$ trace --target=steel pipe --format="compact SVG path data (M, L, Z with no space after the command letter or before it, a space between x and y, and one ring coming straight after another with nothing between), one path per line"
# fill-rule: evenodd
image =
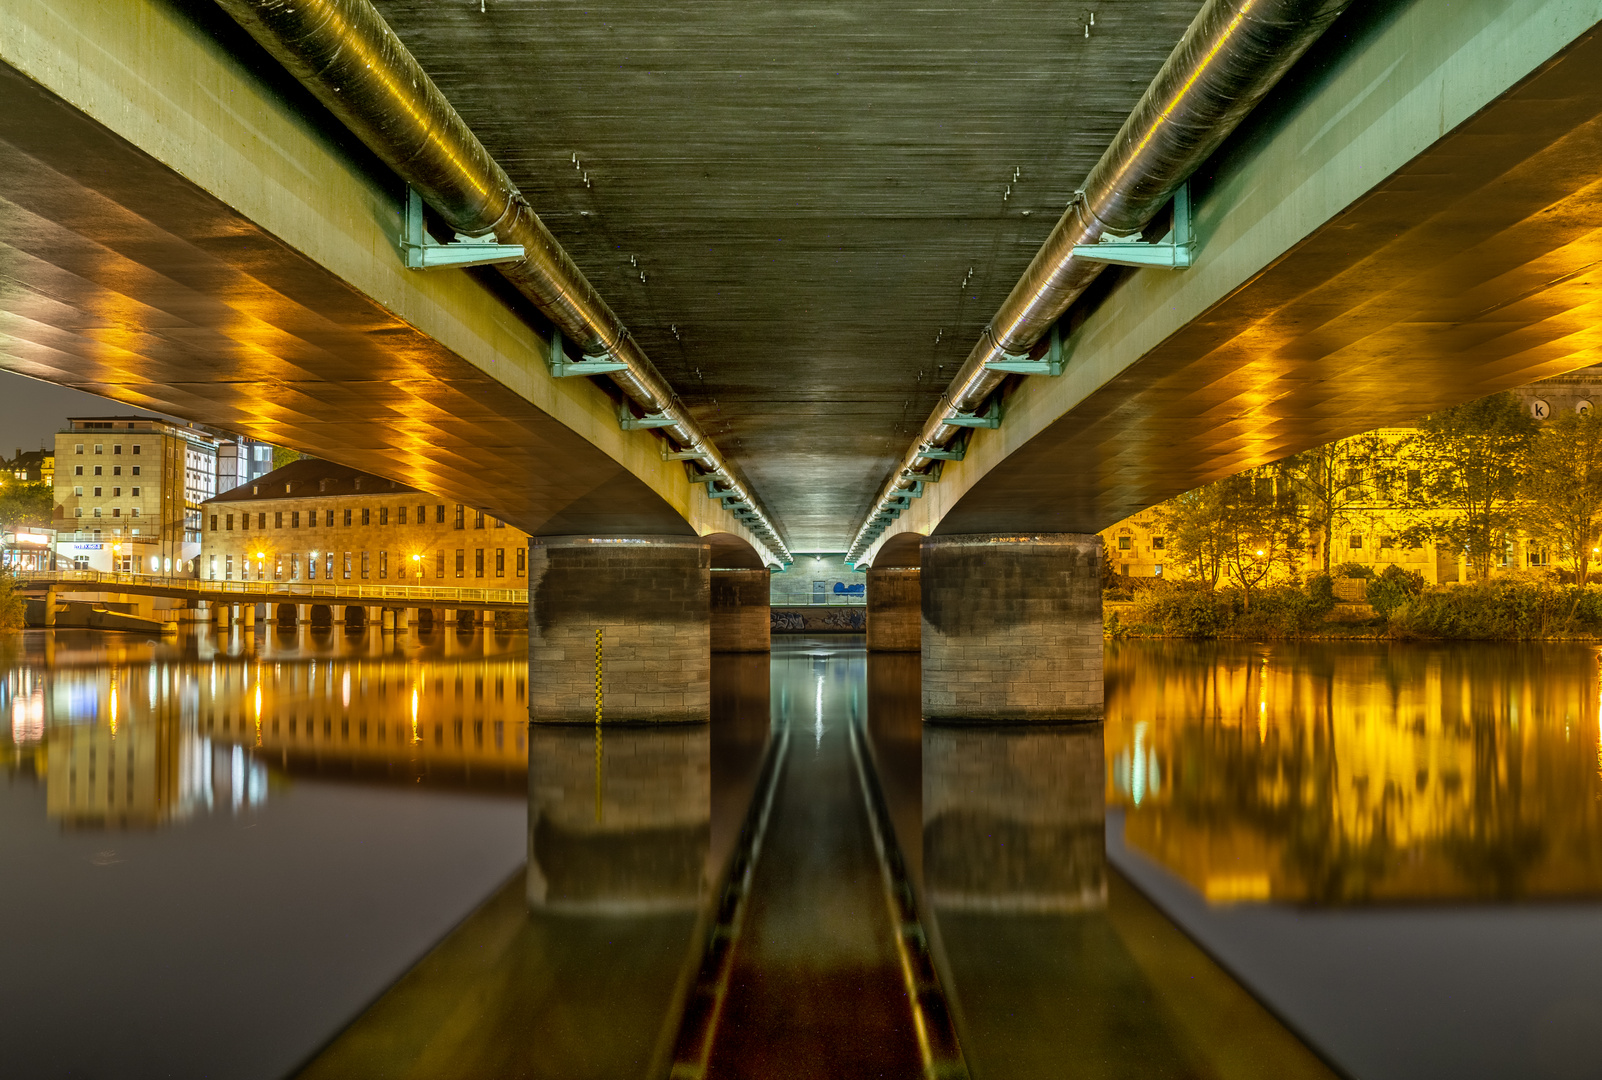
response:
M535 213L527 201L369 0L217 0L218 4L464 237L494 236L498 243L523 245L524 259L495 267L588 356L610 356L627 367L607 375L643 413L663 413L674 423L658 429L682 447L702 450L707 471L728 476L744 496L752 497L698 426L680 407L675 394L621 322ZM783 559L789 554L764 514L768 532Z
M986 367L989 362L1027 354L1107 265L1074 256L1074 246L1096 244L1103 235L1129 236L1146 228L1195 169L1202 164L1353 0L1208 0L1179 42L952 380L942 405L934 411L853 539L852 555L864 549L874 514L898 491L908 490L920 476L920 450L945 446L962 428L947 422L957 414L974 412L1008 376Z

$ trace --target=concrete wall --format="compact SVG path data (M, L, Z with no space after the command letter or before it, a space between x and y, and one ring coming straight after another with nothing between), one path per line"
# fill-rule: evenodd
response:
M823 597L827 603L844 603L847 599L835 592L836 583L848 586L861 586L866 584L866 573L852 569L846 565L841 555L809 555L796 555L791 567L772 574L771 591L771 604L778 606L804 605L813 603L815 582L823 582ZM862 597L856 596L852 601L860 603Z
M711 610L711 649L715 652L767 652L771 646L770 572L766 570L719 570L712 571L710 582Z
M603 709L605 720L647 723L706 721L710 715L710 545L695 538L667 537L606 538L540 537L530 542L530 719L536 722L593 722L596 708L596 633L604 632Z
M923 541L921 576L922 593L923 703L925 719L959 722L1036 721L1100 718L1103 700L1100 540L1094 534L940 535Z
M919 651L921 647L921 601L920 570L916 567L872 568L867 572L867 646L870 651Z

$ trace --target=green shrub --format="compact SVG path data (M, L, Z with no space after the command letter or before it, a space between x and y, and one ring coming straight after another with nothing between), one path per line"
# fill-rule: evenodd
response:
M1180 637L1213 637L1230 625L1233 614L1231 601L1201 583L1168 581L1153 579L1148 583L1144 579L1134 593L1134 605L1124 626L1141 632Z
M1402 603L1391 612L1389 625L1392 636L1484 640L1516 640L1578 630L1570 616L1574 606L1573 590L1554 587L1548 582L1501 578L1451 587L1428 590Z
M1370 579L1374 577L1374 571L1369 567L1363 564L1355 562L1346 562L1336 566L1333 571L1333 576L1339 578Z
M1421 594L1425 585L1423 575L1417 572L1404 570L1399 566L1391 564L1379 576L1371 579L1366 589L1366 599L1378 616L1387 617L1397 608Z
M1307 583L1307 593L1310 600L1319 614L1326 615L1334 608L1336 600L1333 588L1333 581L1330 575L1321 573L1311 577Z

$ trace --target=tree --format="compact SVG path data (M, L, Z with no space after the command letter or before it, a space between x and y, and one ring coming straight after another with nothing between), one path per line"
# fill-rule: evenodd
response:
M1191 578L1215 588L1223 572L1222 547L1217 525L1222 513L1223 493L1220 484L1215 483L1191 490L1170 500L1158 509L1157 517L1166 533L1166 545Z
M1509 531L1516 522L1521 483L1537 432L1536 424L1515 395L1505 392L1441 410L1422 419L1415 447L1421 474L1420 484L1408 499L1414 508L1432 511L1429 519L1406 530L1405 539L1411 546L1424 536L1466 552L1472 572L1480 579L1488 579L1494 560L1505 550Z
M0 488L0 531L12 532L20 528L48 528L51 524L54 497L52 486L47 483L8 482Z
M1335 537L1355 508L1372 500L1374 484L1383 478L1398 448L1371 434L1335 441L1289 457L1277 464L1298 504L1309 539L1316 536L1321 548L1323 573L1330 574Z
M1579 585L1587 582L1602 519L1602 414L1565 412L1540 429L1529 452L1528 469L1524 479L1522 522L1531 537L1555 546L1559 558L1569 564Z
M1252 592L1266 583L1280 565L1293 570L1295 553L1301 551L1301 527L1293 500L1287 496L1287 487L1274 466L1247 471L1181 495L1165 504L1158 513L1167 532L1167 543L1194 578L1215 588L1222 577L1241 589L1245 609L1250 610Z
M275 446L273 450L273 466L275 470L283 467L306 456L298 451L287 447Z

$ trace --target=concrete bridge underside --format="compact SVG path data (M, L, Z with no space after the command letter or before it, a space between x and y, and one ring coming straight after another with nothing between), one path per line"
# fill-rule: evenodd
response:
M1352 5L1191 179L1198 249L1190 270L1108 271L1062 320L1067 370L1003 386L999 429L979 429L867 554L878 570L922 564L921 586L897 575L896 647L924 651L926 717L1003 720L1080 719L1101 705L1097 529L1192 486L1330 440L1597 361L1602 214L1602 0L1393 0ZM209 0L14 0L0 19L0 366L293 446L486 509L537 536L531 551L536 719L581 711L599 625L647 674L628 692L641 720L706 717L711 566L758 568L772 555L644 431L620 429L610 384L549 374L549 325L490 272L406 272L398 255L401 183ZM589 5L459 5L373 0L673 382L687 412L749 478L794 550L841 551L955 370L1199 7L1195 0L1116 0L1100 9L1095 31L1013 0L951 17L871 5L820 12L717 4L692 13L629 0Z

